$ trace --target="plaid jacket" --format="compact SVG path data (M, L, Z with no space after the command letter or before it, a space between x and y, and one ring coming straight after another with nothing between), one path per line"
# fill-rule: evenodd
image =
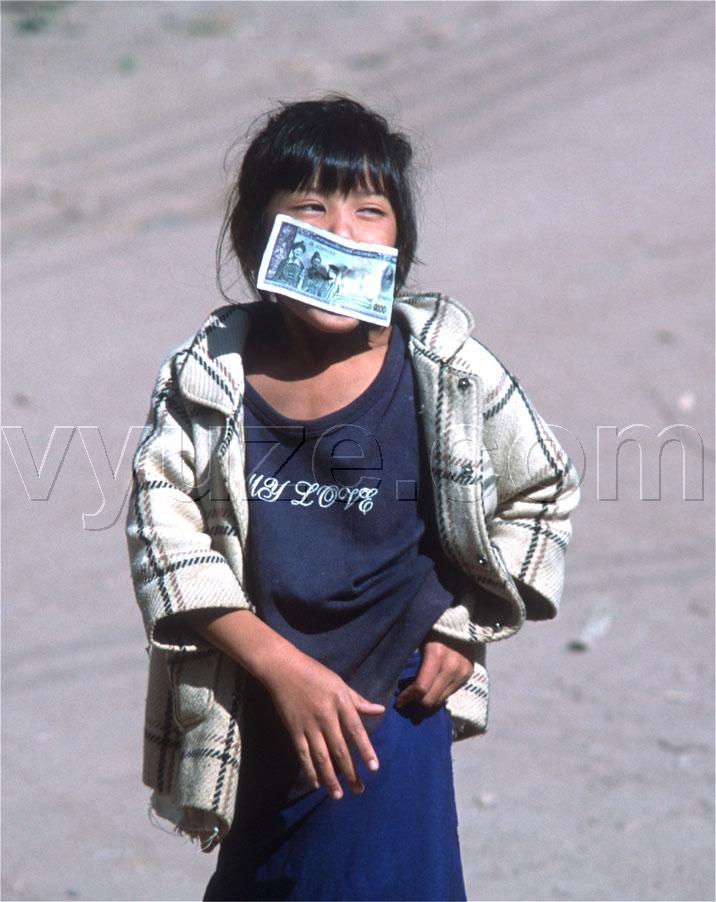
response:
M209 848L225 835L233 818L240 755L243 670L228 658L202 641L186 624L181 612L210 608L253 609L243 586L249 516L244 475L242 351L250 319L240 305L216 310L197 334L169 356L162 366L152 398L149 418L135 455L127 531L133 581L149 640L150 660L144 743L144 782L153 789L152 808ZM392 319L405 331L419 390L419 414L430 455L436 519L444 551L455 565L462 590L433 628L437 633L474 644L477 658L472 679L447 701L457 739L486 730L488 683L484 663L484 644L513 635L527 619L547 619L556 615L562 590L564 554L570 535L569 515L579 499L575 469L514 378L488 350L469 335L474 324L467 309L439 293L397 298Z

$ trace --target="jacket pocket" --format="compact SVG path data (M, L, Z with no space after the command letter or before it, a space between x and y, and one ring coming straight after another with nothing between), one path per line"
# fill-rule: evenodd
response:
M193 725L205 719L214 702L214 687L216 680L220 653L214 649L193 654L173 656L168 663L173 702L174 719L180 730L185 731Z

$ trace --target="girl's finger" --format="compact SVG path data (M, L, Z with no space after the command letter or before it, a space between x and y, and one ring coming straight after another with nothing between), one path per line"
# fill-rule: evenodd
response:
M441 706L450 696L467 682L472 674L472 667L467 668L463 665L455 667L456 666L447 667L438 674L434 683L429 692L425 696L422 701L426 706Z
M302 735L299 739L294 741L299 760L306 776L308 781L313 785L314 789L319 788L320 782L312 760L310 748L306 737Z
M447 690L450 682L444 673L440 673L426 691L422 695L419 699L419 703L426 708L430 708L434 707L440 703L440 699Z
M396 707L399 708L408 703L414 701L422 701L433 685L437 675L439 667L436 662L428 661L425 665L421 664L414 680L407 688L400 693L396 701Z
M362 781L357 773L353 759L343 734L337 723L335 732L328 733L325 738L333 761L338 770L343 774L352 790L357 794L362 793L364 789Z
M374 715L383 713L385 710L385 706L381 704L369 701L354 691L352 693L352 700L357 710L364 714L370 714Z
M449 696L459 688L466 683L472 673L472 667L466 668L460 660L456 665L454 657L446 659L437 655L433 656L426 654L423 660L427 662L424 671L422 664L415 681L398 698L396 705L400 707L408 701L419 701L423 706L430 708L442 705ZM432 674L432 683L420 685L424 676L428 681ZM431 648L427 646L426 651Z
M395 706L396 708L400 708L422 697L422 692L416 687L414 683L411 683L408 687L401 692L396 699Z
M458 688L458 683L448 675L441 673L421 700L421 704L428 708L437 707L443 704L448 697Z
M344 710L341 715L341 721L344 732L357 751L365 765L371 771L377 771L379 767L379 761L365 728L361 720L354 711ZM385 706L378 706L383 710Z
M467 682L472 673L472 667L467 674L464 667L455 668L451 667L444 670L439 673L430 689L422 698L422 702L426 707L438 706L442 705L450 696Z
M342 798L343 794L341 787L335 772L329 751L323 735L321 732L309 737L309 744L313 763L317 771L321 782L326 788L331 796L336 800Z

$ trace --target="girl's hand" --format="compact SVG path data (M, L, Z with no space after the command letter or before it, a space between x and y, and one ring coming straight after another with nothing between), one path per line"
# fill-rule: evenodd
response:
M437 707L443 704L451 694L465 684L473 673L473 661L471 656L437 639L428 639L421 646L422 659L415 680L399 694L395 706L399 708L412 701L416 701L428 708Z
M306 775L317 789L322 782L334 799L340 799L343 795L336 771L343 774L354 793L362 793L365 787L355 767L349 744L354 745L368 769L377 771L379 763L359 714L380 715L386 710L383 705L369 702L352 689L335 673L309 656L293 648L292 652L278 661L263 681L293 742Z

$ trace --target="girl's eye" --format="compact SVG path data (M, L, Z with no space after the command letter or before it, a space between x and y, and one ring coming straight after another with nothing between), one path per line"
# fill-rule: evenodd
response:
M317 202L306 202L295 205L294 209L301 211L314 212L322 212L324 208L323 205Z

